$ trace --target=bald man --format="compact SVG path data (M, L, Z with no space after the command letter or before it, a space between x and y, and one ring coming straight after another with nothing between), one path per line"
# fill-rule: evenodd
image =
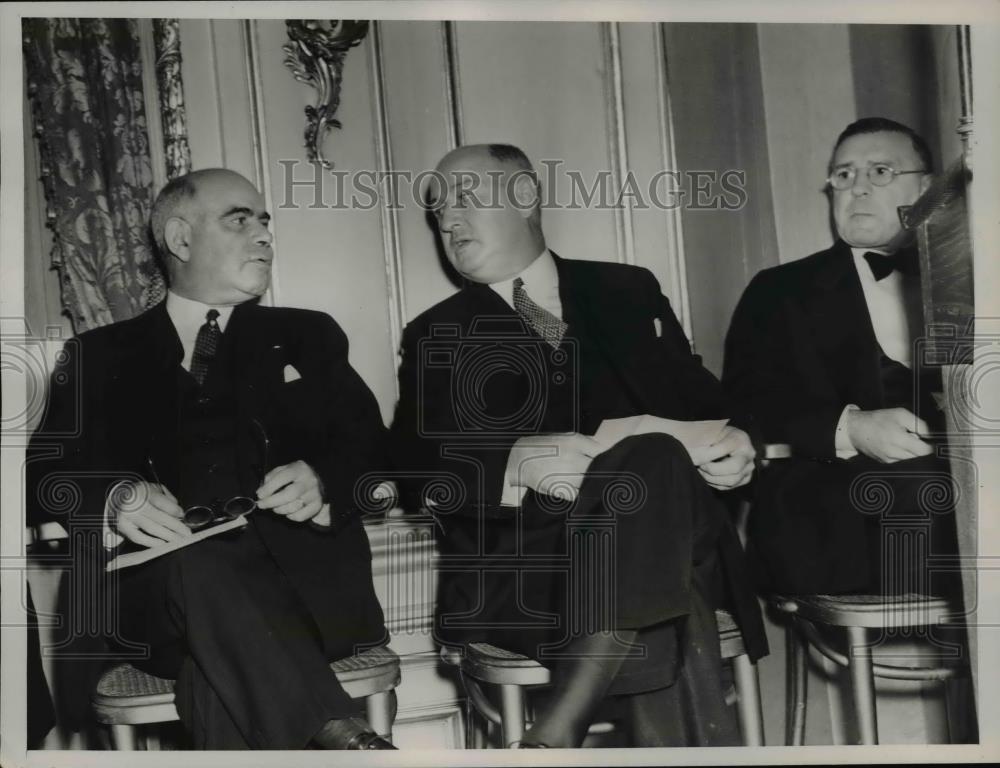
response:
M756 600L740 590L741 552L719 495L746 484L752 474L754 451L745 432L730 425L712 445L688 453L678 441L661 433L629 437L608 449L592 437L603 420L645 414L683 420L729 417L718 381L700 365L652 274L643 269L614 263L564 260L548 249L542 229L538 181L524 152L510 145L475 145L457 149L441 160L429 191L445 256L466 284L459 292L417 317L404 332L400 403L392 426L397 468L409 480L413 500L437 515L441 555L437 634L443 642L487 641L535 658L553 669L553 687L521 746L578 747L602 705L622 702L637 746L738 743L734 720L724 705L714 608L725 603L738 613L753 657L765 652Z
M373 395L348 362L347 338L330 316L307 310L262 307L256 302L269 286L273 256L269 223L262 196L247 179L226 169L193 172L166 185L154 204L150 227L169 276L167 300L138 317L82 334L69 349L75 354L54 374L49 411L33 439L28 481L44 505L51 479L69 477L80 490L81 503L62 520L73 531L106 530L72 553L77 563L89 560L96 569L114 554L185 540L209 518L249 510L247 527L201 541L108 576L106 599L119 606L117 615L92 596L76 609L112 618L111 646L143 654L131 663L155 675L176 680L176 707L196 749L392 748L355 715L360 707L342 689L328 663L385 641L383 615L373 590L369 545L355 506L354 485L377 453L385 430ZM45 448L56 444L60 457L46 459Z

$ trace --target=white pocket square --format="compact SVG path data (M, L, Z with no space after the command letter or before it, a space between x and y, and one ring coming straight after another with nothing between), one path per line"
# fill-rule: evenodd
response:
M655 333L657 338L662 337L662 321L658 318L654 318L653 321Z
M302 378L301 375L294 366L288 364L284 366L283 373L283 379L285 383L293 382Z

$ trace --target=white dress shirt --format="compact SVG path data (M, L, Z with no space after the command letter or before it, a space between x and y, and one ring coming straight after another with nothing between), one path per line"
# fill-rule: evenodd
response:
M920 293L919 276L905 275L895 270L880 280L876 280L864 255L868 251L880 251L868 248L852 248L854 265L858 275L876 339L886 356L910 368L912 361L912 340L919 331L920 315ZM837 425L835 436L836 455L842 459L858 455L846 431L846 416L849 411L859 409L857 405L849 404L843 411Z
M226 326L234 308L234 305L214 306L183 297L173 292L168 291L166 301L166 310L180 339L184 352L182 367L186 370L190 370L197 333L206 320L206 316L209 310L214 309L219 312L217 323L221 331L225 332Z
M519 277L523 282L523 289L533 301L556 317L562 320L562 308L559 292L559 282L558 273L553 256L547 248L530 265L519 274L500 282L489 284L491 288L513 309L513 283Z

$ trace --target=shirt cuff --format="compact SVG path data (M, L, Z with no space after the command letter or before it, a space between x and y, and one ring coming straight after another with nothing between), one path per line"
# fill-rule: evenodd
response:
M854 447L847 430L847 414L851 411L855 411L860 410L859 406L852 404L848 404L842 412L838 421L835 432L835 450L837 458L848 459L858 455L858 451Z
M110 550L116 548L124 541L124 537L112 531L110 523L110 507L111 499L116 497L117 492L120 486L128 481L123 480L113 486L108 495L104 510L102 529L102 540L105 548Z

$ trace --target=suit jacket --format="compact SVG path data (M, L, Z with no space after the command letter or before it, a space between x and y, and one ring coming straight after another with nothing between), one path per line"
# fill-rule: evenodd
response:
M880 371L881 354L849 245L839 239L832 247L800 260L761 271L751 280L735 310L726 342L723 382L730 397L748 414L766 443L789 443L795 457L834 459L835 428L845 405L854 404L865 410L881 408L885 403Z
M409 487L408 505L421 508L429 498L438 523L442 554L450 558L440 574L439 609L448 609L449 595L472 592L476 558L542 549L551 540L550 515L538 514L539 522L520 517L517 508L500 505L509 450L523 436L554 431L526 405L537 403L559 410L549 399L579 396L572 404L570 430L592 435L603 419L646 414L682 420L733 417L718 380L701 365L653 275L645 269L619 264L562 259L554 255L568 340L576 334L587 339L576 357L578 389L560 393L558 372L544 364L553 351L524 326L516 312L487 285L471 284L417 317L404 331L400 377L401 394L392 428L395 467ZM767 653L758 606L742 578L742 554L732 525L726 520L720 540L733 603L753 657ZM487 587L483 599L486 621L495 603L501 607L511 594ZM545 508L536 498L531 509Z
M225 344L232 352L236 421L243 425L256 418L264 427L270 444L268 469L300 458L310 464L321 478L334 520L330 528L294 523L264 510L252 514L273 556L297 588L306 606L328 637L348 637L352 629L337 623L337 611L348 603L380 625L382 616L370 582L362 584L347 564L370 555L353 551L367 546L363 531L348 534L348 528L360 524L355 495L355 480L374 466L386 432L374 396L348 362L348 339L333 319L322 313L297 309L263 307L250 303L235 307L225 331ZM70 531L71 578L90 580L107 557L100 538L108 489L125 477L149 478L146 458L154 453L157 476L169 488L178 486L176 451L180 364L184 352L164 303L137 317L87 332L67 342L63 359L53 374L48 407L28 449L27 483L29 519L55 518ZM259 483L258 450L251 450L252 435L237 447L237 467L243 491L252 495ZM110 609L98 607L103 598L95 592L83 605L71 604L89 614ZM285 382L285 366L295 368L302 378ZM70 638L93 645L94 639Z
M454 505L458 513L475 511L490 516L510 515L510 510L499 505L510 447L522 436L543 432L532 423L530 415L512 430L508 416L522 406L525 361L512 356L510 368L479 380L486 388L477 394L481 402L467 402L477 354L488 360L492 344L534 346L515 311L487 285L472 284L418 316L404 331L400 375L401 396L392 428L395 460L400 469L462 489L464 503ZM612 263L566 260L554 255L565 322L586 332L603 359L580 357L578 375L588 383L592 398L579 404L575 430L591 435L603 418L647 413L674 419L703 419L730 416L719 381L701 365L653 275L645 269ZM606 413L601 403L626 392L628 412ZM548 384L539 380L539 400L551 395Z
M880 590L883 540L879 516L864 513L854 491L856 479L868 474L892 485L891 506L911 515L919 506L915 487L925 478L948 470L934 456L885 465L861 454L845 462L836 459L835 429L845 406L852 403L866 411L899 405L883 384L882 351L876 337L850 247L839 239L832 247L800 260L761 271L748 285L736 309L727 338L723 382L731 398L747 411L765 442L790 444L793 458L774 462L757 476L755 501L748 527L750 559L759 589L794 593L824 593ZM937 552L948 551L951 518L933 514ZM926 418L936 419L939 415L923 395L908 406ZM921 396L933 379L918 380ZM921 373L917 353L914 373Z

